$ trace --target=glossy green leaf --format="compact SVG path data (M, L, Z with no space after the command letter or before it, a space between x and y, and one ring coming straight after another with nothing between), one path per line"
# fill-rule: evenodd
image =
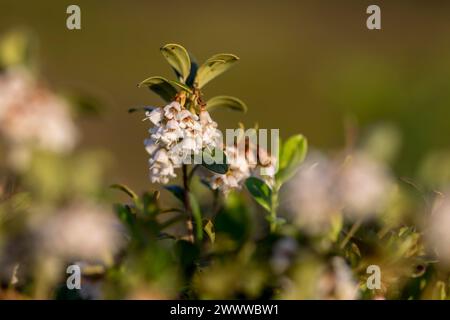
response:
M219 174L223 174L227 173L228 169L227 159L226 158L225 154L221 151L217 149L215 149L212 154L205 150L203 153L202 164L202 165L209 170ZM216 155L217 159L221 159L219 161L215 161ZM215 153L218 152L218 154Z
M257 202L265 209L270 212L271 210L271 201L272 191L266 183L260 179L255 177L251 177L246 180L245 184L248 190L255 200Z
M185 82L189 87L193 87L199 66L195 58L190 53L190 59L191 63L189 76L187 78Z
M170 192L178 199L182 202L184 202L184 189L179 186L175 185L169 185L163 187Z
M151 77L139 83L138 87L143 87L147 86L151 90L157 94L164 100L168 102L172 101L177 93L177 88L166 79L162 77L156 76L155 77Z
M183 81L187 81L186 80L190 73L191 63L189 55L186 49L180 45L176 44L167 44L160 49L163 55L166 59Z
M196 81L198 88L202 88L210 81L229 69L235 63L240 59L238 57L232 54L216 54L210 58L202 65L200 67L197 72Z
M146 79L137 85L139 87L143 87L147 86L151 90L157 94L167 102L172 101L177 93L180 89L184 90L188 92L192 92L192 90L186 85L178 81L170 80L164 78L159 76L155 76Z
M200 207L195 197L192 193L189 193L189 201L191 209L195 224L195 228L196 236L197 240L201 241L203 238L203 233L202 218L201 214Z
M207 103L206 108L211 111L221 108L227 108L234 111L240 111L245 113L247 111L247 107L245 103L239 99L234 97L228 96L216 96L207 101Z
M185 84L181 82L174 80L168 80L171 84L179 88L180 89L181 89L190 93L192 93L192 91L190 87Z
M296 135L289 138L286 142L282 144L279 157L279 166L276 178L279 183L283 183L290 179L295 173L299 166L303 161L306 155L307 151L307 142L306 138L302 135Z

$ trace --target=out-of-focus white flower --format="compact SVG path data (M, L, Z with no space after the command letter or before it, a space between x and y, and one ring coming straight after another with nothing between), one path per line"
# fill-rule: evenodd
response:
M448 267L450 267L450 200L445 198L437 203L432 213L428 218L428 227L425 235L428 243L429 247L435 251L439 259L442 263Z
M331 270L322 276L319 281L319 293L320 299L352 300L358 299L359 295L359 284L353 277L352 271L343 258L339 257L333 257L331 261Z
M307 159L287 186L287 191L283 203L294 216L294 222L311 234L326 232L330 227L333 214L342 211L346 217L352 220L367 219L373 217L386 206L393 182L387 168L382 164L375 161L363 154L350 155L343 164L341 158L330 160L322 156L313 155Z
M361 218L366 219L373 216L383 209L386 204L393 185L391 177L386 167L382 164L374 160L363 154L355 154L344 165L339 175L339 179L337 187L344 211L347 216L351 218L357 219Z
M303 228L305 232L312 234L320 233L327 231L330 225L331 215L337 210L338 204L333 188L336 174L335 169L331 164L327 158L317 154L312 154L299 169L295 176L287 185L287 191L283 198L282 203L293 215L294 223Z
M63 260L75 260L102 261L109 262L113 255L119 251L124 242L124 235L120 223L112 213L97 205L88 203L84 203L71 206L55 214L48 217L33 227L37 229L38 240L36 244L46 255Z
M77 140L78 134L77 130L70 116L69 108L66 102L45 88L39 86L33 80L29 74L22 70L9 70L0 76L0 133L9 143L13 147L35 147L56 152L63 152L70 151L75 145Z

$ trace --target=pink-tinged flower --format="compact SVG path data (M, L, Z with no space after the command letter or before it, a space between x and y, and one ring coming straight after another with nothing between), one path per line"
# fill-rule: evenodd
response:
M387 204L389 196L392 190L393 182L387 168L381 163L377 162L364 154L360 154L352 155L343 166L340 172L337 184L337 188L339 195L345 214L350 218L357 219L361 218L366 219L374 216L384 209Z
M437 255L439 261L443 263L446 267L450 267L450 201L447 197L439 201L435 204L431 215L428 217L427 224L426 234L425 235L429 246Z
M299 169L296 174L287 185L286 192L281 201L288 211L292 214L294 223L308 233L312 234L321 233L327 231L330 226L330 221L331 215L338 209L338 203L333 188L336 174L334 166L325 157L316 154L312 154Z
M171 102L171 103L164 107L164 116L165 118L170 120L176 118L182 107L181 106L179 102L175 101Z

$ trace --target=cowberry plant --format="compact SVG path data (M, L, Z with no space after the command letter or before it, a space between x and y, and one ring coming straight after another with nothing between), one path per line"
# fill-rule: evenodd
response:
M199 203L191 189L192 180L197 171L200 175L201 180L212 192L212 196L218 200L220 190L227 197L231 189L238 189L244 185L256 201L268 212L267 220L270 224L270 231L275 232L277 227L284 222L277 214L279 189L295 172L296 167L304 160L307 147L306 139L300 135L289 138L281 149L280 158L271 156L258 145L252 145L247 139L238 137L234 144L243 143L244 155L235 155L235 159L231 160L231 153L238 153L235 145L225 145L216 139L222 136L215 123L208 112L221 108L225 108L236 111L246 112L247 107L240 99L229 96L217 96L205 100L203 90L205 85L230 68L240 59L234 54L216 54L199 66L185 48L177 44L167 44L161 48L161 52L174 71L177 79L172 80L159 76L152 76L139 83L138 87L147 87L161 97L168 104L163 107L145 107L146 118L154 125L149 131L150 137L145 140L145 146L150 155L150 178L152 182L163 184L165 188L183 203L183 210L175 210L185 216L189 242L202 241L204 232L210 235L214 225L213 220L204 220ZM263 178L252 176L256 169L271 167L270 173ZM167 185L169 180L176 177L176 168L181 171L182 185ZM187 157L191 161L196 155L200 155L202 159L201 163L194 165L184 163ZM253 164L249 163L249 149L256 151L257 162ZM126 187L116 185L138 201L137 196ZM175 211L168 207L154 213ZM210 173L201 172L198 167L202 167ZM214 160L220 152L218 161ZM275 172L277 164L280 170ZM157 195L152 198L157 201ZM171 224L165 223L166 228Z

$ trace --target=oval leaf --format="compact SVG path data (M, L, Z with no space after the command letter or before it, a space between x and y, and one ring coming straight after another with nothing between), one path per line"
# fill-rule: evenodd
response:
M299 166L303 161L306 155L307 151L307 142L306 138L302 135L295 135L290 138L282 145L279 158L279 167L278 171L276 175L276 179L281 183L283 183L290 179L295 173Z
M171 66L173 67L177 74L184 82L189 75L191 66L190 58L188 53L186 49L180 45L176 44L167 44L160 49L163 55Z
M223 174L227 173L228 169L228 167L227 160L225 155L222 150L216 149L211 153L210 153L205 150L202 155L202 165L209 170L219 174Z
M270 212L271 210L271 201L272 191L268 185L262 180L255 177L251 177L246 180L245 184L248 190L255 200L257 202L265 209Z
M196 79L196 84L198 88L202 88L204 86L210 81L229 69L232 65L240 59L232 54L216 54L210 58L198 69Z
M138 87L143 87L147 86L151 90L157 94L163 99L167 102L168 102L172 101L177 93L177 88L166 79L162 77L156 76L155 77L151 77L146 79L140 83L139 82Z
M151 90L157 94L167 102L169 102L173 100L179 89L182 89L186 91L191 93L193 91L189 87L182 83L174 80L169 80L159 76L155 76L146 79L138 84L138 87L143 87L147 86Z
M178 81L172 80L168 80L168 82L177 87L180 89L184 90L190 93L192 93L192 91L190 87L185 84Z
M239 99L234 97L228 96L216 96L207 101L207 103L206 108L211 111L212 111L218 108L227 108L236 111L240 111L245 113L247 111L247 107L245 103Z
M175 185L169 185L163 187L170 192L178 199L182 202L184 202L184 192L185 192L183 188L179 186Z

